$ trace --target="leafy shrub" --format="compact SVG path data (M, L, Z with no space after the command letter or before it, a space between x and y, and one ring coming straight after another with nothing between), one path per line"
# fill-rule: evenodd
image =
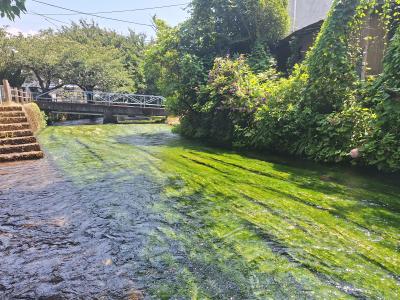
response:
M359 149L366 141L371 134L373 130L371 122L375 117L374 113L369 109L361 107L355 103L350 103L341 111L325 115L318 115L316 118L316 125L315 130L311 130L313 134L307 142L307 145L304 150L305 155L317 161L333 162L350 161L349 153L353 149ZM360 157L358 162L362 161Z
M182 120L181 129L183 134L199 138L211 139L223 144L231 144L234 139L235 135L240 134L242 128L250 126L252 118L256 109L265 99L263 86L259 77L253 73L247 64L245 58L242 56L237 59L233 60L229 58L216 58L213 69L210 71L207 84L200 87L197 96L197 102L192 105L192 111L187 113Z
M257 73L261 73L269 70L274 67L275 67L276 63L275 59L273 57L270 52L266 50L262 43L258 42L257 42L252 50L252 51L247 60L247 61L253 72Z
M253 126L248 129L251 145L257 148L264 149L268 149L280 152L291 153L296 153L300 152L302 136L304 136L309 118L310 111L301 109L299 105L301 96L303 93L308 78L307 73L303 72L300 67L296 67L293 75L289 79L283 78L274 84L268 83L270 88L269 95L265 104L260 107L256 113Z

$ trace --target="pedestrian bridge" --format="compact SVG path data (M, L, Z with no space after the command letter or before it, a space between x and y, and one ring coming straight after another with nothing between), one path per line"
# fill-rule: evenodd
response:
M104 117L104 123L115 123L118 116L136 117L141 116L167 116L164 105L165 103L165 98L161 96L133 94L98 92L71 91L60 89L46 93L34 95L34 99L40 109L46 112L85 115L98 115Z

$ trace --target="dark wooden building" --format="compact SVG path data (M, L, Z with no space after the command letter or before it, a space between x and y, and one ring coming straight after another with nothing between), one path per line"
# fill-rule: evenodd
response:
M367 76L380 74L383 69L383 59L387 40L386 32L380 18L376 13L366 17L364 24L360 33L360 46L363 53L362 62L359 68L360 77L363 79ZM279 71L288 74L295 64L303 61L308 50L312 47L324 21L323 19L294 32L279 42L273 53L277 59L277 66Z

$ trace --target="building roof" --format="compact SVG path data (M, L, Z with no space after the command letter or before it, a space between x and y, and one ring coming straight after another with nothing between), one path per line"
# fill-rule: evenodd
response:
M298 36L296 37L301 36L311 34L319 31L321 28L324 21L325 20L320 20L303 28L296 31L292 33L288 36L286 38L282 39L280 43L282 43L289 42L293 37Z

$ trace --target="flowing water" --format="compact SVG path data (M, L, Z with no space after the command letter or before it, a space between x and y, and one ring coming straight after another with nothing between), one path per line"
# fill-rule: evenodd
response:
M224 150L215 149L181 139L165 125L96 125L49 127L41 133L39 138L47 157L39 161L0 165L0 299L303 299L334 299L341 298L400 299L400 188L395 182L358 175L343 169L302 165L274 159L260 159Z

